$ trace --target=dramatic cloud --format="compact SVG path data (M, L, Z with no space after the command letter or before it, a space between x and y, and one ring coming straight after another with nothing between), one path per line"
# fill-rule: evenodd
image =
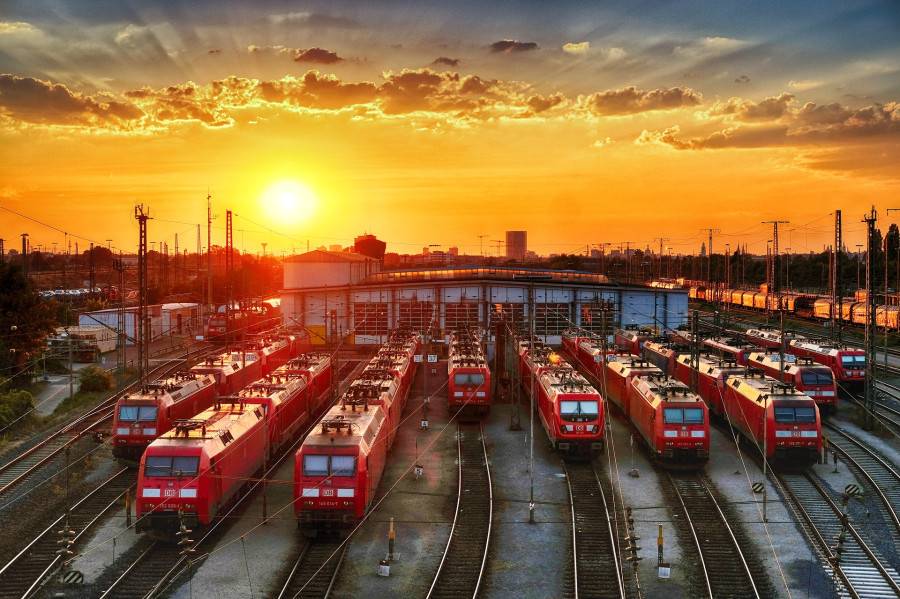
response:
M528 106L534 114L538 114L565 103L565 97L561 94L557 93L546 97L535 95L529 97L526 102Z
M791 80L788 84L788 87L800 91L804 91L816 88L822 85L821 81L806 80L800 81Z
M585 42L575 43L568 43L563 46L563 51L567 53L574 54L585 54L589 49L590 43L586 41Z
M508 53L529 51L538 49L538 45L533 42L520 42L516 40L511 40L508 39L496 42L490 45L491 52L498 53Z
M305 12L297 12L293 13L279 14L269 16L269 21L276 25L288 24L292 26L310 27L351 28L355 28L359 26L357 22L349 18Z
M324 64L331 64L342 61L343 59L333 52L316 47L310 49L302 50L298 50L296 56L292 59L296 62L304 62Z
M61 84L53 84L32 78L23 78L6 74L0 76L0 111L4 116L26 122L39 124L84 125L107 123L119 123L140 118L144 113L132 104L111 101L98 101L94 98L71 91Z
M459 64L460 60L446 57L439 57L431 63L433 66L437 66L444 65L456 68Z
M255 86L255 93L267 102L287 104L318 109L336 110L360 104L372 103L377 97L378 89L376 85L370 82L351 84L341 82L336 76L322 75L315 71L309 71L301 80L289 77L276 81L259 82Z
M769 106L783 106L778 119L762 119L770 122L763 125L737 125L702 137L680 140L675 136L679 131L678 126L667 129L661 133L644 131L636 141L640 143L652 143L665 144L677 149L754 148L786 146L811 146L886 138L897 140L900 136L900 103L878 104L856 110L834 104L819 106L810 102L796 110L790 110L786 105L780 105L776 102ZM740 106L747 102L730 102L725 106ZM778 99L788 96L793 99L789 94L782 94Z
M702 99L701 95L690 88L678 87L645 91L631 86L622 89L596 93L586 97L579 97L579 104L594 114L606 116L613 115L624 115L657 110L668 110L699 105Z
M0 22L0 35L22 33L34 33L40 31L36 28L27 22Z
M710 117L723 116L728 116L734 120L749 122L758 121L777 121L789 113L789 108L795 99L793 94L785 92L778 96L767 98L758 103L751 100L746 100L739 98L732 98L725 102L716 102L705 114Z

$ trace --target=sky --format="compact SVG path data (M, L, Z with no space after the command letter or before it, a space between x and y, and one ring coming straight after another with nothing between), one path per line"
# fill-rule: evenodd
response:
M28 233L32 247L85 249L90 242L133 252L139 241L135 205L149 209L148 239L161 247L197 250L197 225L207 246L207 196L214 214L212 244L224 246L226 211L232 212L234 246L248 252L297 252L322 245L350 244L356 235L373 233L399 254L458 247L461 253L497 254L508 230L527 230L529 248L541 254L585 252L602 244L694 254L713 232L713 252L746 244L749 252L763 253L779 220L779 251L818 252L833 242L834 212L841 209L845 245L852 250L865 239L862 218L875 208L883 232L900 214L900 166L900 3L893 0L715 2L691 1L473 2L364 2L53 0L5 0L0 6L0 233L8 249L21 247L21 233Z

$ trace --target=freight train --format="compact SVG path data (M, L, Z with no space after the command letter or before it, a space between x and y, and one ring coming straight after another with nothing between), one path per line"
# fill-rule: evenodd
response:
M298 526L304 535L310 537L345 533L363 518L371 506L400 422L407 395L403 392L399 374L390 370L370 371L368 375L354 381L342 396L339 403L330 409L307 437L295 455L294 468L294 508ZM421 337L416 333L406 332L403 346L421 347ZM414 369L415 365L410 354L408 367Z
M450 337L448 367L448 409L451 416L464 412L480 416L488 414L491 408L491 375L485 356L481 335L475 329L467 327L452 332Z

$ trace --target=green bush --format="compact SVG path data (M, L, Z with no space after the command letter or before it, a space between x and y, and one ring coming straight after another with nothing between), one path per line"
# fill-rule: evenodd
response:
M30 412L34 409L34 400L30 392L24 391L14 391L0 395L0 428L5 429L22 416Z
M80 370L79 375L79 392L100 392L112 389L115 383L113 375L109 372L96 366L87 366Z

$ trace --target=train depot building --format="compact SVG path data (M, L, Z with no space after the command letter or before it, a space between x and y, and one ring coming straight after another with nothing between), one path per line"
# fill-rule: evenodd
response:
M543 270L517 267L461 266L382 272L380 261L357 253L316 250L284 260L284 288L281 292L283 317L286 326L304 326L310 331L313 344L383 344L392 328L408 326L447 341L452 330L466 325L484 327L488 332L489 357L493 355L493 328L499 319L508 318L517 326L528 326L533 312L535 333L549 345L560 345L563 330L574 326L593 333L611 335L616 328L632 325L656 327L661 333L686 322L688 295L686 290L621 285L600 274L584 272Z

